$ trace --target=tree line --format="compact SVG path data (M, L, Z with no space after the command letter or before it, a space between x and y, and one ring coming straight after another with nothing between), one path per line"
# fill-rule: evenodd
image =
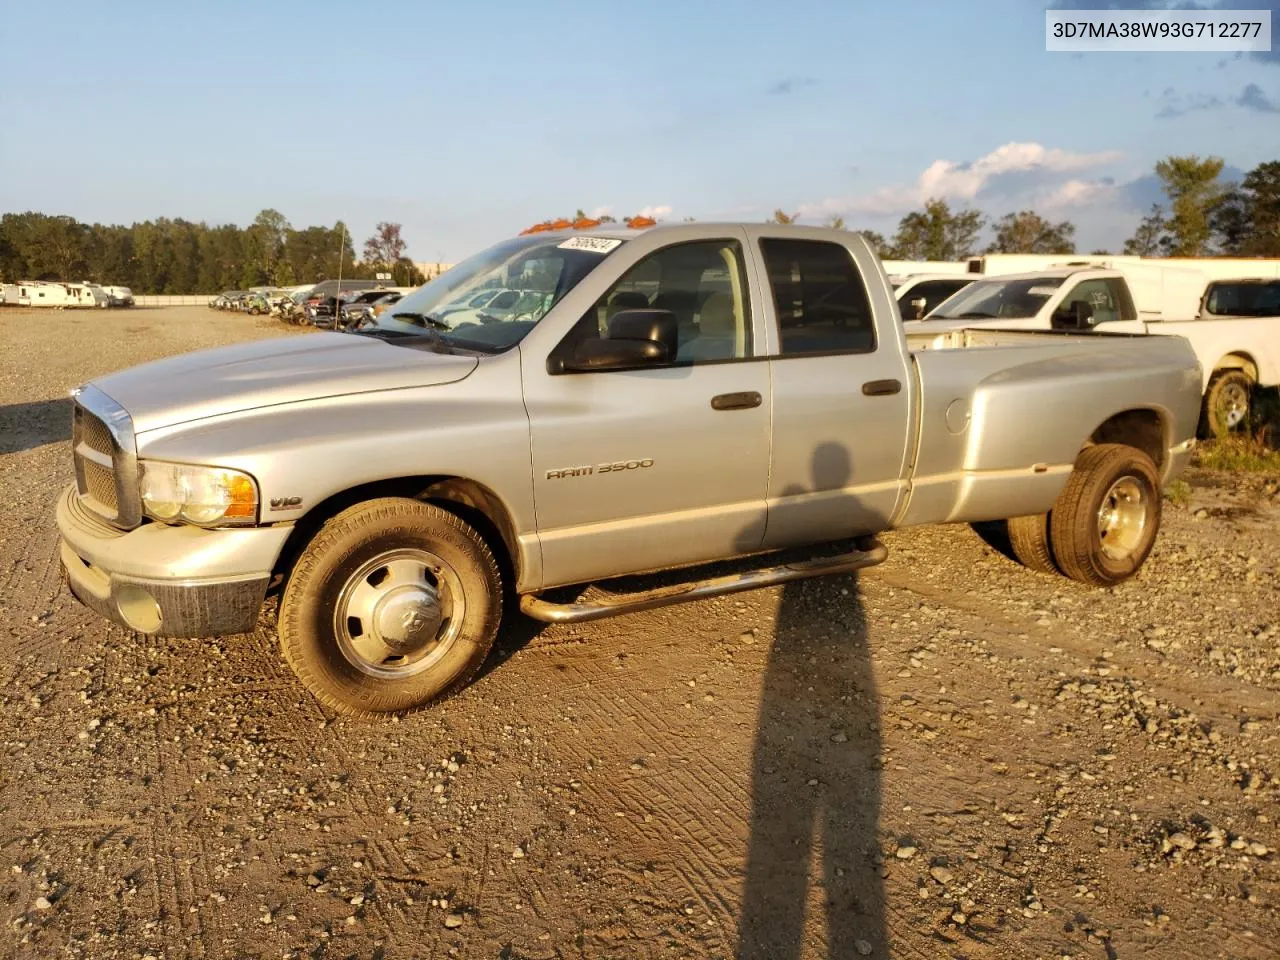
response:
M399 224L382 222L364 244L362 258L357 262L350 232L340 220L332 227L312 226L295 229L281 213L266 208L246 227L163 218L129 225L83 224L74 218L33 212L7 213L0 217L0 277L7 281L48 279L71 281L90 280L129 287L136 293L186 294L264 286L288 286L338 277L373 278L379 273L390 273L395 286L417 286L426 280L407 258Z
M22 279L92 280L128 286L138 293L206 293L229 288L307 283L339 276L371 278L378 273L391 273L396 286L414 286L426 280L406 257L399 223L379 223L357 262L351 235L344 224L295 228L277 210L265 209L246 227L163 218L125 226L82 223L69 216L54 216L33 212L4 214L0 219L0 278L10 282ZM1261 163L1236 183L1223 179L1224 162L1220 157L1170 156L1154 165L1167 202L1154 205L1123 246L1123 253L1150 256L1207 256L1280 257L1280 160ZM983 212L971 209L953 210L945 199L935 198L902 218L891 240L870 229L860 231L883 259L958 260L980 253L1074 254L1076 226L1069 221L1052 222L1031 209L1009 213L992 222ZM778 209L771 218L773 222L794 223L799 216ZM989 225L994 237L984 250L978 239ZM843 217L832 217L826 225L845 229ZM582 209L564 222L586 221ZM649 223L648 218L624 218L624 222ZM558 225L555 217L544 226Z
M1263 162L1245 175L1238 184L1221 179L1225 161L1217 157L1190 156L1171 156L1156 164L1155 172L1162 182L1168 205L1154 204L1124 248L1124 252L1147 256L1199 256L1280 257L1280 161Z
M1130 255L1200 257L1205 256L1280 257L1280 160L1261 163L1236 183L1222 180L1223 159L1191 156L1170 156L1154 165L1168 205L1155 204L1122 248ZM892 240L873 230L859 230L883 259L954 261L984 253L1075 254L1075 225L1069 221L1053 223L1030 209L1007 214L992 223L986 215L976 209L953 210L944 199L934 198L902 218ZM770 222L794 223L799 216L778 209ZM995 238L983 249L977 240L990 222ZM844 230L844 218L835 216L825 225Z

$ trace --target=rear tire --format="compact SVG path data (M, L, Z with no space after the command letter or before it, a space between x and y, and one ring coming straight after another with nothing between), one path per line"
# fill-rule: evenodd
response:
M1204 397L1201 419L1203 432L1206 436L1221 438L1247 426L1250 418L1252 394L1255 382L1243 370L1227 370L1214 376Z
M503 598L499 566L483 538L459 517L435 506L410 499L382 498L349 508L326 523L302 553L291 574L280 605L279 634L284 657L305 687L328 707L347 715L397 714L418 708L462 688L477 672L493 644L501 618Z
M1151 457L1135 448L1119 444L1101 444L1086 448L1077 459L1074 470L1050 514L1050 544L1058 570L1078 582L1101 586L1115 585L1135 575L1150 552L1158 532L1161 514L1159 475Z
M1049 513L1011 518L1006 522L1010 544L1014 554L1020 563L1029 569L1042 573L1055 575L1060 573L1052 554Z

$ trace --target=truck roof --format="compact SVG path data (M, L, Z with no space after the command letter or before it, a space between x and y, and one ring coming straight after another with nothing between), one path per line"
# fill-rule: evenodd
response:
M624 224L604 224L595 227L583 228L568 227L557 230L540 230L529 236L554 237L595 236L625 240L653 232L670 233L690 233L703 234L710 230L739 229L752 226L768 228L774 230L810 233L821 232L831 234L850 233L857 237L856 232L812 225L792 224L757 223L740 221L690 221L669 223L663 222L651 226L629 227Z

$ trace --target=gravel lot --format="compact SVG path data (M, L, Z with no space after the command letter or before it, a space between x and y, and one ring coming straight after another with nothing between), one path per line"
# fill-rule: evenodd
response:
M368 724L329 717L295 682L278 654L270 609L253 635L207 640L149 640L98 620L59 585L53 498L71 480L66 389L98 374L178 351L287 333L276 321L179 308L54 313L0 312L0 939L1 957L938 957L1275 958L1280 937L1280 773L1276 717L1280 701L1280 479L1192 472L1190 499L1166 506L1164 530L1142 577L1113 591L1095 591L1019 569L963 526L890 535L891 561L859 578L835 578L570 628L513 622L486 674L450 703L394 723Z

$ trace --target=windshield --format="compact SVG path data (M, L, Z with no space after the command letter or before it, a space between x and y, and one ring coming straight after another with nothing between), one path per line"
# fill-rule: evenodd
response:
M1063 282L1064 277L1041 277L1030 279L994 279L974 282L945 300L926 316L926 320L972 319L994 318L1009 319L1034 317Z
M515 238L498 244L466 260L401 299L394 307L380 314L372 324L361 329L360 334L386 334L395 339L410 336L480 352L500 352L518 343L552 307L623 241L602 238L570 239L533 235ZM485 293L490 298L476 303L479 293ZM492 287L502 291L492 297Z
M1206 297L1205 313L1216 316L1246 316L1259 317L1280 315L1280 281L1263 283L1228 282L1212 284Z

